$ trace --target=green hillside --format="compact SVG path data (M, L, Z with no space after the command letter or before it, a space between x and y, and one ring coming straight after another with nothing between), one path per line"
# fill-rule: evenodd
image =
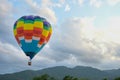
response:
M61 80L67 75L68 75L79 78L86 78L90 80L103 80L105 78L109 78L107 79L112 80L116 77L119 77L120 76L120 72L119 68L118 70L110 70L102 71L94 68L88 67L79 66L72 68L68 68L63 66L60 66L56 67L48 68L36 71L30 70L23 71L11 74L8 74L0 75L0 80L31 80L36 76L40 76L44 74L48 74L48 75L53 77L57 79L57 80Z

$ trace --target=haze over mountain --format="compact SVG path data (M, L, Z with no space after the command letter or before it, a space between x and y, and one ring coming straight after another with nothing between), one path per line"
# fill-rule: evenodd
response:
M78 66L73 68L70 68L62 66L58 66L56 67L48 68L40 70L35 71L31 70L27 70L15 73L9 74L0 75L0 80L32 80L33 78L33 77L42 75L43 74L47 74L51 76L56 78L58 80L62 80L64 76L69 75L75 77L82 78L86 78L90 80L102 80L104 78L108 78L109 80L113 80L115 78L120 76L120 69L112 70L100 70L95 68L82 66Z

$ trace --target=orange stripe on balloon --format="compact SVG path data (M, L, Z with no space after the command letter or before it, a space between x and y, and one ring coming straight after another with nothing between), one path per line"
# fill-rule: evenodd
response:
M33 33L33 30L24 30L24 34L25 32L32 33Z
M31 40L32 38L32 36L25 36L25 39Z
M34 27L34 30L43 29L43 28Z
M39 42L40 46L41 45L45 42Z

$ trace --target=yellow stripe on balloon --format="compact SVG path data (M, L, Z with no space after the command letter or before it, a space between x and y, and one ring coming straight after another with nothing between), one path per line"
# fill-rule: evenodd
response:
M46 37L48 36L49 31L45 30L43 30L42 35Z
M34 27L41 28L43 28L43 22L37 21L34 22Z
M50 33L52 33L52 27L50 27Z
M24 30L33 30L34 27L33 24L29 23L25 23L24 26Z
M17 35L17 31L18 30L14 29L14 35Z
M24 21L18 21L17 24L17 28L25 26L24 25Z

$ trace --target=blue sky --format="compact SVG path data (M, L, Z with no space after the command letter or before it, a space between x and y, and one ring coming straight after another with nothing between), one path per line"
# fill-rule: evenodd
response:
M58 66L65 66L69 67L80 66L89 66L101 69L115 69L120 68L120 63L119 65L120 59L120 35L120 4L120 0L0 0L0 25L1 23L0 30L0 74L15 72L16 72L29 69L35 69L33 70L41 69L49 67ZM15 40L13 33L13 25L15 21L19 18L25 15L38 15L47 19L51 24L53 29L53 33L51 38L47 45L36 55L32 61L33 65L31 67L27 66L28 57L25 56L25 55Z

